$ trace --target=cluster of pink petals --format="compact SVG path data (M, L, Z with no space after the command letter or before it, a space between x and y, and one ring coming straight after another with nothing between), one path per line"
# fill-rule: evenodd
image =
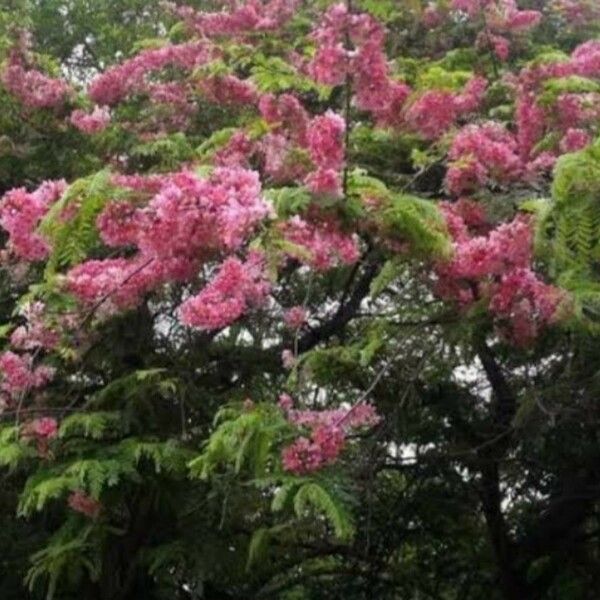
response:
M541 20L542 16L539 11L529 10L520 10L515 0L451 0L451 9L458 10L466 13L472 17L480 17L484 12L486 16L486 21L492 30L521 31L526 31L536 26Z
M444 204L442 208L450 233L454 239L454 254L450 261L437 266L436 273L438 278L436 292L442 298L458 302L463 307L468 307L478 301L486 301L488 309L502 335L516 345L529 345L544 327L555 320L559 306L564 299L564 294L556 288L544 283L531 271L532 253L532 235L530 222L522 217L501 225L486 234L472 235L470 231L482 228L481 216L470 208L470 203L462 201L455 205Z
M44 303L38 301L27 304L22 311L22 315L26 320L26 324L18 326L11 335L10 342L13 347L19 350L31 351L38 348L51 349L57 345L59 340L59 333L54 329L48 326L46 322L44 313L45 307Z
M531 227L525 219L518 218L509 223L502 224L485 236L477 236L459 241L455 246L455 253L453 259L448 267L448 273L452 276L459 279L478 279L492 275L500 275L514 268L525 268L531 263L532 242Z
M476 43L478 47L490 48L500 60L506 61L509 57L510 51L510 41L505 35L510 33L515 34L521 34L528 31L538 25L543 17L541 12L534 10L520 10L515 0L452 0L451 9L464 12L477 22L482 20L485 24L484 29L479 35Z
M70 122L79 130L87 134L94 134L104 130L110 121L110 115L108 107L104 106L103 107L95 106L91 114L79 109L74 111L73 112L70 117Z
M293 257L314 267L319 270L326 270L341 264L353 264L361 257L357 239L355 235L344 232L335 221L331 220L322 221L317 223L309 222L297 215L282 223L280 227L285 239L292 244L300 247L300 252L293 254Z
M418 97L406 108L405 121L409 128L413 129L426 139L435 140L448 131L456 122L459 118L467 115L477 110L483 100L487 85L487 81L480 77L474 77L467 84L461 94L442 90L430 90L425 92Z
M55 418L49 417L43 417L32 420L23 426L22 433L23 437L32 437L38 439L48 440L56 438L58 433L58 424Z
M575 26L579 26L589 24L600 17L600 5L594 0L556 0L554 5L558 11L562 14L567 22Z
M268 133L260 141L258 148L262 161L263 172L270 177L273 182L281 183L301 181L305 177L310 166L301 160L300 162L294 154L294 145L286 136L281 133Z
M185 301L180 308L180 318L183 323L200 329L209 330L220 329L232 324L251 308L263 304L267 297L270 290L270 284L265 275L263 257L257 253L250 253L245 263L234 257L226 259L213 279L201 292Z
M60 198L66 188L66 183L61 179L60 181L46 181L34 191L29 193L25 188L18 188L8 191L0 200L0 225L9 235L8 247L18 258L30 261L42 260L47 256L49 249L48 243L35 231L40 220L46 213L52 204Z
M97 500L80 490L76 490L69 495L68 502L69 507L74 511L82 514L90 518L95 519L98 517L102 509L102 504Z
M290 140L300 147L306 147L308 144L308 132L310 121L309 115L298 99L292 94L287 93L276 97L272 94L265 94L261 96L258 106L261 116L270 126L272 132L283 134Z
M113 105L130 95L146 92L148 88L148 79L151 74L168 66L178 67L190 71L196 67L209 61L212 57L212 51L205 42L188 42L177 45L167 45L161 48L144 50L134 57L119 65L113 66L93 80L88 91L90 98L99 105Z
M320 168L326 169L341 170L344 160L344 134L346 126L343 118L331 110L326 113L316 117L311 121L307 136L309 152L314 163Z
M444 21L444 16L440 9L436 5L435 3L431 2L425 7L422 13L421 18L421 22L425 28L430 29L434 29L440 26Z
M258 95L255 87L251 82L242 80L233 75L224 75L222 76L216 76L203 79L199 82L199 89L208 100L217 104L247 106L257 103Z
M534 272L526 268L513 270L503 275L499 283L494 286L494 290L490 300L489 309L496 319L502 331L507 339L516 345L525 346L534 341L544 326L557 321L558 309L564 298L564 292L539 280Z
M92 306L101 302L103 314L110 314L119 309L131 308L138 305L144 295L161 282L160 271L152 268L153 264L136 257L132 259L119 258L100 260L89 260L74 267L67 273L67 289L83 303Z
M256 144L242 131L238 130L232 135L227 144L216 152L213 157L213 163L218 166L227 167L237 167L248 168L250 159L256 151Z
M592 136L588 131L581 129L569 128L560 142L560 151L563 153L575 152L584 148L592 142Z
M321 23L311 34L317 46L317 51L308 66L308 72L316 82L326 85L339 85L350 79L355 95L354 101L359 109L370 112L380 126L398 126L400 122L399 114L411 90L407 85L392 78L384 48L384 28L368 14L350 14L345 4L334 4L327 10ZM354 48L346 47L348 41Z
M25 67L17 53L13 53L7 66L1 76L1 80L6 90L14 96L25 106L33 108L50 108L60 106L64 103L71 91L66 81L49 77L36 69Z
M313 193L330 195L338 197L342 195L341 178L341 172L343 168L345 155L344 136L346 125L342 117L331 110L324 114L316 117L310 123L307 134L307 143L310 156L317 169L307 177L306 184Z
M526 67L519 72L518 80L520 87L523 91L536 91L544 81L554 78L561 78L576 75L583 77L594 78L600 78L600 40L590 40L575 47L568 60L556 62L547 62Z
M222 167L217 169L205 180L190 172L185 171L162 177L158 191L145 206L140 207L124 204L109 204L98 220L98 227L105 242L110 246L135 244L145 256L166 259L179 256L192 257L201 253L222 248L235 249L240 246L249 232L268 213L268 207L261 196L261 185L255 172L235 167Z
M181 18L193 29L204 36L210 37L217 36L229 37L251 32L270 31L280 28L293 17L299 4L299 0L248 0L240 6L235 7L231 12L213 12L197 11L190 7L177 5L173 3L165 3L165 6Z
M137 249L137 254L130 258L119 258L87 261L73 268L67 275L67 284L70 291L86 304L93 304L101 301L108 306L127 308L137 305L146 293L164 283L189 280L196 275L201 263L220 251L238 249L257 224L267 215L270 209L262 197L259 179L255 172L236 167L219 167L205 180L187 171L152 178L148 181L132 178L121 178L116 180L134 189L153 194L146 204L136 205L125 202L110 202L98 218L97 222L101 237L107 245L116 247L129 246Z
M519 179L523 174L524 166L518 151L518 146L514 136L501 125L494 122L489 122L479 125L469 125L463 128L454 138L448 155L451 162L446 177L446 186L451 194L458 195L473 191L492 182L499 183L510 183Z
M344 165L345 151L344 137L345 120L331 110L310 120L306 111L295 96L286 93L278 97L268 94L261 97L259 107L261 114L270 127L271 132L264 136L258 147L261 153L264 171L276 182L303 182L313 194L337 197L342 196L342 170ZM299 160L293 151L297 149L307 150L315 169L309 173L309 162Z
M288 349L283 349L281 356L282 364L285 369L293 369L296 364L297 360L293 352Z
M279 405L286 415L289 422L298 427L310 429L310 438L300 437L282 451L282 462L285 470L299 474L304 474L318 470L334 462L345 447L347 435L353 430L376 425L381 420L371 404L360 403L349 409L324 410L320 411L293 409L293 402L290 396L286 394L282 394L279 399Z
M20 355L10 351L6 351L0 355L0 390L7 394L13 398L30 390L42 387L52 380L54 373L54 369L45 365L33 367L33 354L25 353Z
M542 107L536 98L546 80L577 76L596 79L600 78L600 42L592 40L577 47L568 60L533 65L525 68L520 72L515 85L517 93L516 112L517 140L522 161L530 163L524 166L529 172L551 167L559 154L583 148L590 142L595 132L600 115L600 96L596 93L564 93L559 95L554 103L548 107ZM559 140L553 147L536 156L535 151L537 144L551 135Z
M308 312L306 308L302 306L294 306L287 310L284 315L284 322L287 327L292 330L297 330L301 328L307 321L308 317Z

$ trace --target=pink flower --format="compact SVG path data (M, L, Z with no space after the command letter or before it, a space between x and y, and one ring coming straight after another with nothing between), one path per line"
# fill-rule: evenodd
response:
M7 66L0 78L7 91L17 98L24 106L35 108L54 108L62 105L72 90L65 80L50 78L34 68L26 68L23 64L23 59L18 49L12 49Z
M360 253L357 240L355 235L344 233L335 221L325 221L321 223L309 223L297 215L279 226L286 240L302 249L297 255L290 249L287 253L295 258L310 265L319 270L326 270L341 264L353 264L358 260Z
M284 317L284 321L287 327L293 330L299 329L306 323L308 316L308 312L305 307L301 306L294 306L286 311Z
M341 171L344 161L344 134L346 127L344 119L332 111L329 111L323 115L315 117L310 123L307 135L308 147L313 162L320 168L325 170L330 169L334 171Z
M285 470L300 474L304 474L315 471L335 462L345 446L347 434L352 430L364 427L370 427L378 423L380 419L373 406L363 403L358 404L348 410L341 409L317 411L293 410L291 403L291 398L284 398L286 415L289 422L298 426L307 427L311 430L310 438L300 437L282 451L282 462ZM280 398L280 407L282 400L283 394Z
M9 249L17 256L28 261L35 261L45 259L50 248L47 242L36 230L37 226L52 204L59 199L67 187L66 182L62 181L46 181L33 192L28 192L23 188L18 188L8 191L0 200L0 225L9 233Z
M250 0L244 3L236 5L232 11L213 12L197 11L187 6L170 5L171 11L185 20L189 27L195 30L203 36L238 36L250 31L270 31L280 28L293 17L299 4L298 0L269 0L265 2L258 2L254 0Z
M71 123L78 129L83 132L89 134L94 134L104 130L110 121L110 114L107 106L102 106L104 107L95 106L92 112L89 114L81 110L76 110L71 114L70 119Z
M54 368L43 365L33 368L33 356L28 353L20 355L16 354L11 351L6 351L0 355L0 374L1 378L0 389L9 395L15 397L31 390L45 386L54 377Z
M185 301L180 308L180 317L183 323L202 329L212 330L219 329L230 325L244 314L249 309L264 303L270 289L270 285L266 279L263 269L262 259L256 255L251 255L245 264L236 258L228 258L221 266L217 274L209 284L197 295Z
M422 14L421 19L422 24L428 29L434 29L438 27L442 24L444 19L443 16L435 4L429 3L426 7Z
M30 351L39 348L52 349L58 344L59 338L58 332L48 326L44 319L45 304L41 302L34 302L25 306L22 310L22 316L26 318L27 323L16 328L11 335L10 340L12 346L17 349Z
M335 198L339 198L343 196L342 177L340 173L332 169L319 169L307 175L305 179L305 184L312 193L318 196L329 196Z
M278 405L281 409L283 411L287 413L293 408L294 403L292 397L286 393L281 393L278 400Z
M296 359L293 352L288 349L284 349L281 356L283 367L286 369L292 369L296 363Z
M28 430L35 436L40 438L51 439L56 438L58 431L58 425L56 419L49 417L45 417L36 419L28 425Z
M69 495L68 504L71 509L95 520L99 515L102 509L102 504L81 490L76 490Z
M200 81L199 86L203 94L211 101L218 104L233 105L239 105L243 106L255 104L257 100L257 92L255 86L250 82L242 80L232 75L225 75L208 78Z
M452 94L449 92L433 90L424 93L410 106L406 114L406 120L408 124L425 138L431 140L436 139L446 132L454 122L457 116Z
M562 153L575 152L582 149L591 143L592 139L589 133L581 129L574 129L572 128L567 131L560 143L560 149Z
M518 153L516 140L505 128L496 123L489 122L481 125L469 125L463 128L455 137L449 152L449 159L452 161L446 177L446 185L449 191L456 195L471 191L491 182L508 183L517 180L524 173L524 166Z
M501 282L495 286L495 291L490 302L490 311L501 320L501 333L516 345L525 346L531 343L536 337L543 326L553 321L560 303L564 300L564 293L552 286L545 284L537 278L533 272L527 269L517 269L503 276Z
M89 97L99 105L106 105L111 106L133 94L143 91L148 86L148 76L168 66L176 66L190 71L196 67L209 61L211 57L211 51L205 42L189 42L177 45L167 45L160 48L155 48L144 50L134 57L118 65L111 67L92 81L88 91Z

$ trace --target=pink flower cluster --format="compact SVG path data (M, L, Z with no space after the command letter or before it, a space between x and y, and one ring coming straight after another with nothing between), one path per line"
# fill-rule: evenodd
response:
M69 507L74 511L82 514L92 519L96 519L99 515L102 509L102 504L97 500L93 498L81 490L76 490L69 495L68 502Z
M213 156L213 163L218 166L229 167L237 167L248 168L251 156L256 152L256 144L242 131L237 130L231 137L225 146L218 150Z
M35 442L38 454L42 457L48 456L50 447L50 442L58 436L58 424L55 418L49 417L40 417L25 423L21 429L20 434L24 440Z
M543 14L536 10L519 10L515 0L452 0L451 8L465 13L477 23L483 20L484 28L477 37L476 45L481 48L490 48L500 60L507 61L510 53L510 42L505 34L521 34L528 31L539 24Z
M105 129L110 121L110 115L108 107L104 106L103 107L95 106L91 113L87 113L82 110L74 110L70 117L70 122L79 130L87 134L95 134Z
M236 258L229 258L221 265L217 274L207 286L198 294L185 301L180 308L180 318L183 323L201 329L210 330L219 329L230 325L238 319L250 308L263 304L267 297L270 290L270 284L266 278L264 270L263 257L256 253L251 253L245 263Z
M410 88L405 84L391 78L387 57L384 51L385 32L382 26L368 14L350 14L344 4L339 3L331 6L325 14L322 22L311 34L317 46L316 54L308 66L308 72L318 83L335 86L344 83L348 77L351 82L355 95L355 103L359 109L371 112L380 126L397 126L402 108L410 92ZM348 40L353 48L345 47Z
M40 440L48 440L56 438L58 433L58 425L56 419L49 417L42 417L33 420L24 425L21 433L25 437L31 437Z
M346 127L344 119L332 111L329 111L323 115L315 117L310 123L307 135L308 148L312 160L317 167L316 171L308 175L306 182L309 189L316 194L324 194L338 197L342 195L341 172L343 168L345 151L344 144L344 134Z
M233 75L224 75L211 77L200 80L199 85L199 89L208 100L217 104L246 106L256 104L258 96L256 89L252 82L242 80Z
M24 64L19 52L15 50L11 53L8 64L1 76L1 80L7 91L17 98L23 105L32 108L51 108L61 106L65 101L71 92L71 88L65 80L52 78L33 68L27 68Z
M219 36L238 36L245 33L277 30L293 17L300 0L248 0L231 11L211 12L197 11L190 7L177 5L173 3L165 3L165 6L185 21L188 26L204 36L212 37Z
M39 348L48 349L52 349L58 344L59 338L59 333L54 329L48 326L46 322L44 313L45 309L44 303L38 301L30 303L23 308L22 315L26 320L26 324L18 326L11 335L10 342L15 349L29 351Z
M119 65L113 66L97 77L91 84L88 91L89 97L99 105L113 105L124 99L129 95L142 93L148 90L148 79L149 75L168 66L174 66L191 71L196 67L209 61L212 57L212 49L204 42L189 42L177 45L169 45L156 49L148 49Z
M457 301L464 309L479 301L485 302L501 334L516 345L529 345L544 327L557 318L559 306L565 298L560 290L544 283L531 271L532 251L532 238L531 227L527 219L519 217L509 223L503 224L485 234L471 236L471 230L483 227L480 215L472 210L469 202L461 201L456 205L444 204L442 210L447 222L449 231L454 239L454 255L450 261L437 266L437 294L444 299Z
M31 390L39 388L44 386L51 381L54 375L54 369L45 365L34 367L33 364L34 358L32 354L26 353L19 355L11 351L6 351L0 355L0 375L2 379L0 385L0 390L5 393L14 398Z
M600 79L600 42L592 40L577 47L572 53L569 59L564 61L538 64L524 68L513 83L517 96L516 109L517 141L521 158L526 163L525 168L529 173L545 170L551 167L559 154L580 149L589 144L596 131L598 121L600 117L600 95L596 93L561 93L550 106L542 106L537 100L537 95L547 80L576 76ZM553 137L559 141L536 156L535 149L538 142Z
M477 45L481 47L489 46L501 60L507 60L510 52L510 41L503 35L510 33L518 34L526 32L539 24L543 16L539 11L531 10L520 10L515 0L452 0L451 8L467 13L474 20L483 20L485 24L484 30L478 35Z
M353 264L359 259L360 253L356 236L343 232L337 223L331 219L319 222L309 222L297 215L279 225L286 241L300 248L298 252L289 251L290 255L299 260L310 265L319 270L326 270L341 264Z
M116 182L153 195L147 204L139 206L125 202L109 203L98 218L97 223L101 237L107 245L116 247L129 246L137 248L137 254L131 257L87 261L73 268L67 275L67 284L70 291L86 304L93 304L103 300L104 308L129 308L139 303L144 294L164 283L189 280L195 276L202 262L220 251L238 249L257 224L269 213L269 207L262 198L260 182L255 172L236 167L222 167L217 169L205 180L188 171L150 178L146 181L134 178L116 178Z
M283 94L279 96L275 96L271 94L265 94L261 96L258 106L261 116L271 127L272 132L285 135L290 141L301 147L306 147L308 144L308 131L310 123L309 115L298 99L293 94Z
M458 195L473 191L492 182L499 183L510 183L519 179L523 174L524 166L519 155L516 139L502 125L492 122L488 122L480 125L469 125L463 128L454 138L448 155L451 162L446 177L446 186L451 194Z
M286 415L289 422L298 427L310 429L310 438L300 437L282 451L282 461L284 469L299 474L309 473L322 468L334 462L345 447L347 435L353 430L376 425L381 420L372 405L360 403L347 410L341 409L317 411L293 409L293 401L289 395L283 393L279 399L279 405Z
M308 316L308 312L306 308L302 306L294 306L287 310L284 315L284 322L286 326L290 329L294 331L299 329L307 322Z
M428 90L414 100L407 108L405 116L405 121L408 126L426 139L435 140L448 131L455 123L459 117L465 116L477 110L483 100L487 86L487 81L480 77L475 77L468 82L461 94L440 90Z
M514 270L503 275L490 300L489 310L495 317L502 331L507 339L516 345L525 346L534 341L544 326L556 321L558 317L558 307L564 300L564 292L539 280L534 272L528 268Z
M342 196L341 172L344 164L345 147L344 142L345 120L331 110L310 120L306 111L295 96L286 93L277 98L269 94L263 96L259 103L259 109L264 119L271 127L271 132L264 136L258 148L262 153L265 172L277 182L302 181L314 195ZM308 174L310 166L307 161L299 161L293 149L307 150L316 169Z
M23 188L16 188L6 193L0 200L0 226L8 232L9 238L8 248L19 258L28 261L42 260L47 256L49 249L48 243L35 231L40 220L46 213L51 205L60 198L66 188L66 182L62 181L46 181L32 193Z
M556 8L564 17L567 22L575 26L581 26L591 23L600 18L600 7L595 0L556 0L555 4Z

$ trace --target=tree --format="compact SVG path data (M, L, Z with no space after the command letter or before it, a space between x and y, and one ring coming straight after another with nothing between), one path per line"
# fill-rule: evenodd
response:
M3 62L0 89L0 224L3 230L0 464L6 471L1 497L3 597L34 598L428 598L591 599L598 584L599 421L597 391L599 178L600 18L595 3L582 0L516 3L511 0L457 0L433 3L359 0L343 3L278 0L184 5L127 1L94 3L72 2L17 3L1 13ZM66 36L57 35L56 14L64 15Z

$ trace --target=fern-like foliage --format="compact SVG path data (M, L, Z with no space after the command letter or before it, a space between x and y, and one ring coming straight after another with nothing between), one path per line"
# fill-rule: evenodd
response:
M239 412L231 408L222 409L216 416L217 427L208 440L201 455L189 463L191 477L206 479L218 470L228 468L237 473L247 470L256 477L263 476L267 468L271 449L284 433L288 427L280 411L273 406L260 404L255 406L252 410Z
M51 501L63 499L74 490L82 490L94 498L100 499L106 491L123 483L142 484L144 477L163 474L182 479L187 475L187 464L192 457L190 452L174 440L166 441L129 437L113 445L89 446L70 446L72 453L51 467L41 468L28 479L21 495L18 509L19 515L26 516L42 511ZM72 424L67 427L67 432L77 426Z
M124 194L111 185L110 171L104 170L92 176L74 182L60 200L54 204L42 221L39 228L45 237L51 242L52 252L46 264L46 275L50 276L64 268L80 262L99 244L99 238L96 226L96 218L108 201L113 200Z
M65 418L61 423L59 431L59 438L79 437L78 436L99 440L116 437L128 432L129 427L121 412L102 412L81 413L75 413Z
M14 471L29 459L34 458L37 454L33 446L21 440L19 436L19 428L16 426L7 426L0 429L0 467L6 468L10 471Z
M28 572L25 581L30 591L34 591L42 583L46 585L45 600L52 600L56 597L59 590L59 582L77 583L86 577L93 581L97 581L100 576L101 568L101 532L96 524L89 524L82 528L76 519L70 519L56 532L46 547L31 556L32 566Z
M414 255L424 257L435 257L448 256L451 250L448 233L442 216L435 203L430 201L406 194L400 194L390 191L383 182L356 169L350 176L350 193L364 200L375 199L380 202L382 207L378 217L380 219L382 228L388 235L402 243L407 243Z
M551 201L538 210L538 221L536 244L539 256L545 262L551 276L560 286L569 291L573 300L573 322L600 334L600 141L595 144L579 152L565 155L559 160L555 169Z

